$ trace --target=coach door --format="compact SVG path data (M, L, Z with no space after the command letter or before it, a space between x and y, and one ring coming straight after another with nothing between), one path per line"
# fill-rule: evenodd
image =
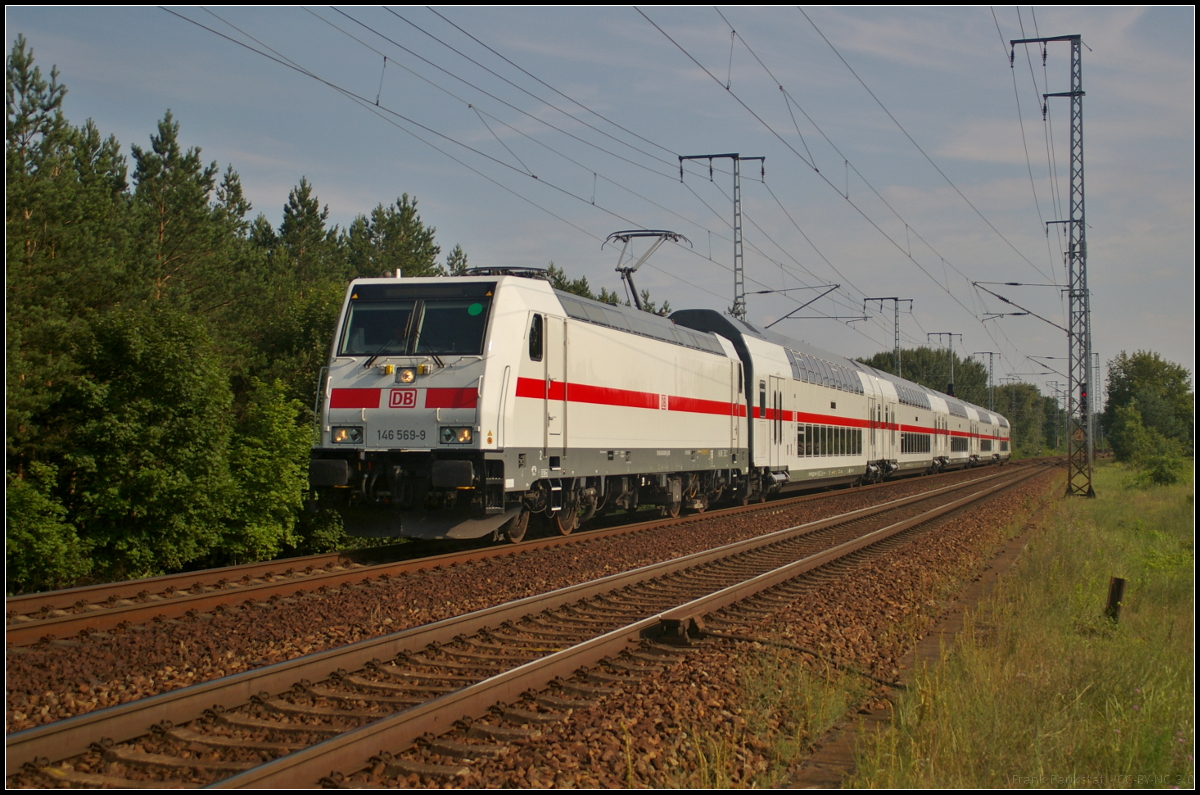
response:
M898 404L888 404L886 409L887 413L886 420L889 431L886 435L887 457L890 460L898 458L899 448L898 430L899 426L897 412Z
M783 385L783 379L774 375L768 376L770 384L771 411L769 417L771 444L770 442L769 465L773 467L782 466L785 461L783 454L784 444L786 438Z
M566 359L567 355L567 329L565 319L546 315L545 338L545 378L546 382L545 397L545 444L547 456L564 456L567 451L568 404L566 399L567 383Z
M893 423L895 418L892 406L888 404L886 398L880 401L879 411L881 418L879 444L878 452L880 460L891 460L894 456L894 438Z
M873 397L868 398L868 423L869 433L867 443L867 461L873 461L878 460L878 428L880 420L878 412L879 408L876 399Z

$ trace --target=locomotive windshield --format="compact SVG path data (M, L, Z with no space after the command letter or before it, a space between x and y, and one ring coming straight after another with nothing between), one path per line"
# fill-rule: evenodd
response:
M488 317L495 283L467 283L442 285L359 285L353 293L340 340L339 356L432 355L482 355Z

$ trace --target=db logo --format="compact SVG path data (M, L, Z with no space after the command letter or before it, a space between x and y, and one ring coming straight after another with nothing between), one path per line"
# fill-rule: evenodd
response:
M389 400L389 408L416 408L417 404L417 389L394 389L390 391Z

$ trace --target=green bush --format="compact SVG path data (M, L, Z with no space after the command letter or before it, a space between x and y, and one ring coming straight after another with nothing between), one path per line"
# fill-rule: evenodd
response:
M102 576L115 579L151 575L177 569L208 554L223 536L223 523L236 490L227 466L231 421L231 393L223 371L200 321L180 311L156 307L115 310L94 323L90 338L80 342L82 373L70 401L74 418L73 448L67 455L76 482L69 508L82 535L95 543Z
M1177 483L1190 468L1183 446L1177 439L1167 437L1156 429L1145 425L1136 402L1113 410L1108 438L1118 459L1132 465L1136 472L1135 481L1142 485L1171 485Z
M6 591L10 594L65 587L76 583L92 570L91 545L79 538L74 526L64 520L68 511L52 494L58 472L54 466L34 462L30 465L24 479L6 472Z
M307 460L312 430L296 421L303 409L299 401L287 399L285 387L279 380L267 385L256 381L252 385L242 421L238 425L230 446L229 465L235 488L234 503L219 550L218 562L238 563L271 558L297 545L296 521L307 487Z

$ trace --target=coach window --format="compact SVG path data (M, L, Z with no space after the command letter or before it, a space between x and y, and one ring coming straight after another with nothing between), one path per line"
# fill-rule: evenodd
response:
M534 314L529 333L529 356L532 361L542 361L543 355L543 319L541 314Z

